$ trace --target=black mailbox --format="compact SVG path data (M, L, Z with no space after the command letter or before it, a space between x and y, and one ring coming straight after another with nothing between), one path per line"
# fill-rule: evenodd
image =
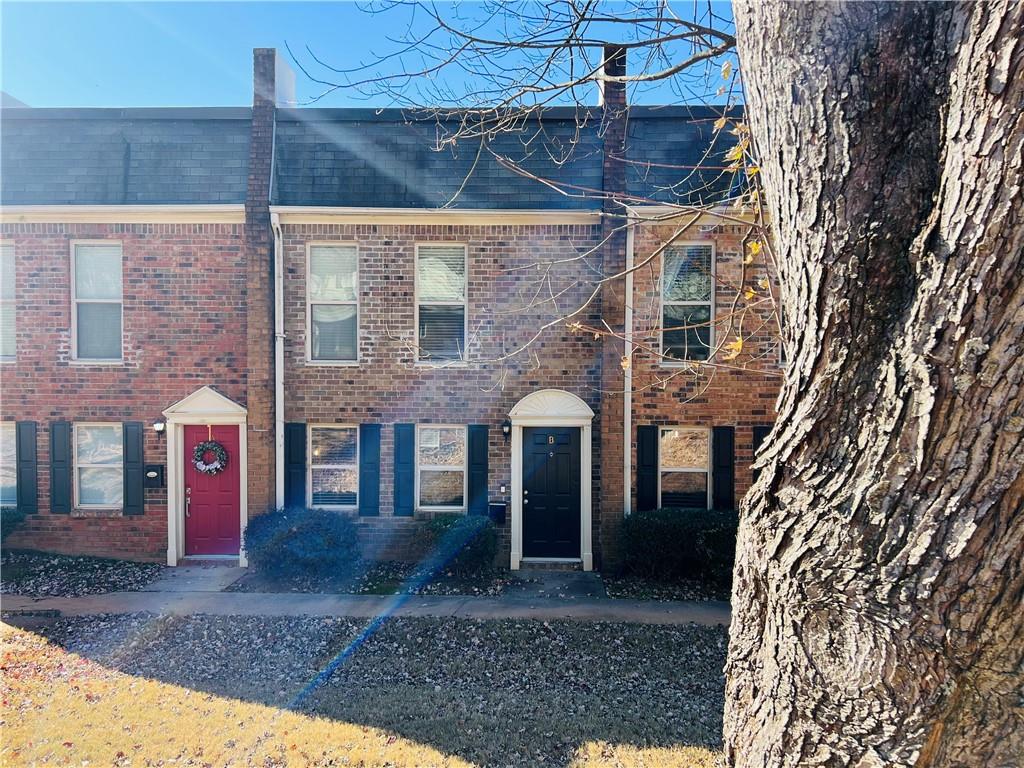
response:
M165 466L161 464L146 464L144 470L144 487L149 488L161 488L165 486Z
M503 502L490 502L488 506L489 514L490 519L497 525L504 525L506 519L507 503Z

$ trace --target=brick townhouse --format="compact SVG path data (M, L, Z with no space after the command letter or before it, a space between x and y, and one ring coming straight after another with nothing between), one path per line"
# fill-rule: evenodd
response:
M245 558L241 536L249 517L282 505L323 507L357 518L369 547L382 556L401 555L414 542L419 521L439 512L490 514L500 526L504 562L569 561L588 569L615 562L618 524L629 511L663 506L732 507L751 482L753 453L773 420L779 360L768 316L742 287L759 277L743 259L750 226L739 209L695 214L664 203L724 200L726 176L691 170L709 150L716 109L627 107L622 86L605 86L601 106L525 116L518 130L437 147L458 126L458 115L414 115L392 110L286 108L290 75L271 49L255 50L253 108L95 109L3 109L0 189L2 273L0 504L19 506L28 516L5 546L177 562L189 557ZM703 366L723 335L743 332L744 348L728 365Z

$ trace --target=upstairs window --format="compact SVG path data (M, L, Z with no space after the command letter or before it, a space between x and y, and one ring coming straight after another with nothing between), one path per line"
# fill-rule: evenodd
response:
M8 422L9 423L0 423L0 507L17 506L17 477L16 464L17 458L16 435L16 424Z
M0 361L14 360L16 356L16 313L15 290L15 262L13 245L3 243L0 247Z
M680 428L662 428L660 434L659 457L659 507L678 508L710 508L709 494L710 440L711 433L709 429Z
M74 424L74 475L76 505L81 508L121 508L123 504L123 447L122 428L120 424Z
M439 510L462 510L465 505L465 493L467 453L466 448L466 428L462 426L419 426L417 432L418 507Z
M686 245L666 247L664 254L664 271L662 283L662 354L670 360L707 360L713 344L712 322L713 318L714 286L713 276L714 254L712 245Z
M358 248L354 245L310 245L308 257L308 281L309 360L313 361L336 362L356 362L358 358Z
M312 426L309 431L309 470L310 506L318 508L356 508L358 497L358 428L354 426L330 426Z
M122 249L120 244L75 244L73 248L72 271L72 315L75 359L95 361L120 361L122 357Z
M417 338L418 360L428 362L439 362L465 359L466 341L466 296L467 270L465 245L419 245L416 250L417 310Z

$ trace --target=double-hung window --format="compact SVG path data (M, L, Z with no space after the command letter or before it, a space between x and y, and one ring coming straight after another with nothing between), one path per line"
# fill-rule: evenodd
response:
M418 360L429 362L438 362L464 360L466 356L467 250L465 245L441 244L421 245L416 246L417 332Z
M465 508L467 452L466 447L466 428L462 426L424 426L417 427L417 488L418 508L445 510L461 510Z
M76 506L82 508L121 508L123 504L123 445L122 428L120 424L74 424L74 474Z
M17 458L16 435L16 427L14 423L0 423L0 507L16 506L17 502L17 477L16 464Z
M323 245L309 244L308 249L308 281L309 360L319 362L342 362L353 363L358 360L358 247L354 245Z
M322 426L311 426L309 430L309 481L307 486L310 490L309 506L319 508L355 509L358 504L358 430L357 426L326 425Z
M73 247L72 262L72 314L75 359L97 361L121 361L122 354L122 249L120 244L75 243Z
M667 427L660 430L659 459L659 507L678 508L709 508L710 468L710 441L711 433L710 429Z
M666 247L663 257L664 266L662 284L662 354L669 360L708 360L713 343L714 293L714 249L709 243Z
M9 244L0 244L0 361L8 361L16 359L16 333L15 268L14 247Z

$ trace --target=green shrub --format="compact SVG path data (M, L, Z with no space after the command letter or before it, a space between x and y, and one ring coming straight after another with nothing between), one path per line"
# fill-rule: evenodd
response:
M19 510L15 507L2 507L0 510L0 540L5 539L14 530L18 527L25 517L24 513Z
M498 546L496 529L493 522L487 517L478 515L445 514L437 515L426 523L426 543L431 548L425 563L438 570L447 570L463 576L475 575L493 569Z
M294 508L278 510L252 518L245 530L245 548L250 564L255 570L275 576L307 575L340 577L351 573L361 560L357 525L347 516L339 513L313 509Z
M738 513L695 509L666 509L634 513L623 521L623 550L624 568L627 573L662 581L690 578L726 583L730 580L734 561L738 520Z

